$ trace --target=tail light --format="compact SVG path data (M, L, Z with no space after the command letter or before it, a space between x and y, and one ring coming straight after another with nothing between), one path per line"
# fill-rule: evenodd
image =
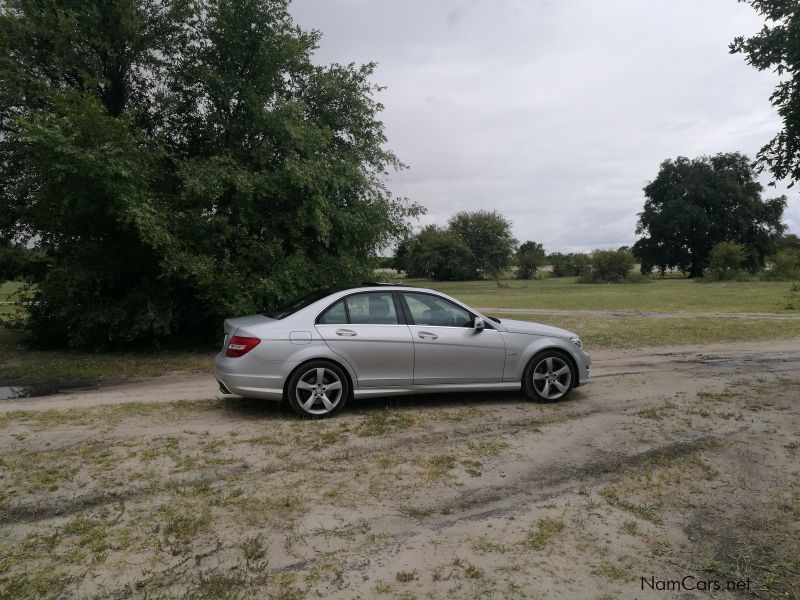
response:
M241 357L257 346L262 341L258 338L234 336L230 339L226 348L225 357Z

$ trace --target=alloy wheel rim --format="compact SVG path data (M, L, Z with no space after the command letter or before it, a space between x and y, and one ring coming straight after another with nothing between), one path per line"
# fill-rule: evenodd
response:
M548 400L556 400L564 396L568 391L570 387L572 376L570 368L566 361L558 357L552 356L541 360L536 366L532 374L534 388L539 395Z
M307 370L299 379L295 387L296 400L302 409L309 414L320 415L329 413L337 407L342 397L342 382L336 373L327 368L319 367Z

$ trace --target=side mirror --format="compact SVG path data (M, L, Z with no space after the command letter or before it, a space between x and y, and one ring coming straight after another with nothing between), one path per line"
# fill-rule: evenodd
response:
M474 320L474 324L473 326L476 331L477 332L481 331L485 328L485 324L484 320L480 317L476 316Z

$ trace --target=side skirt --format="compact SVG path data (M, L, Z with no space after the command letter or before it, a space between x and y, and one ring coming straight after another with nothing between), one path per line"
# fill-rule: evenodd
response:
M435 393L462 392L513 391L521 389L521 382L499 382L493 383L451 384L413 385L392 387L376 388L355 388L353 394L355 398L401 395Z

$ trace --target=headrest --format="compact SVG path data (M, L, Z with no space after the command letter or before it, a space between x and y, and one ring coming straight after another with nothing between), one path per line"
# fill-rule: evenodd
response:
M390 311L390 306L389 302L386 298L378 296L369 296L369 311L370 317L384 317L388 315Z

